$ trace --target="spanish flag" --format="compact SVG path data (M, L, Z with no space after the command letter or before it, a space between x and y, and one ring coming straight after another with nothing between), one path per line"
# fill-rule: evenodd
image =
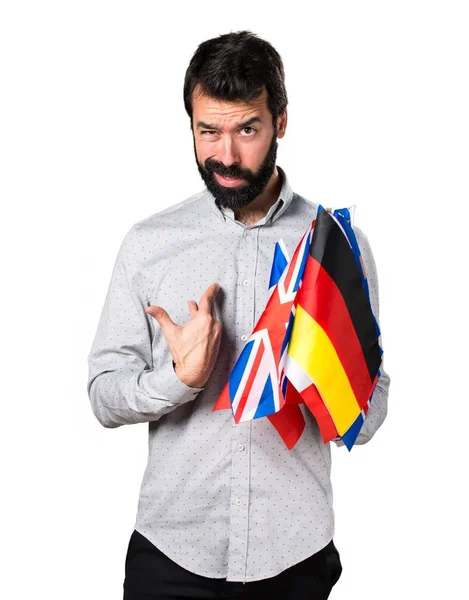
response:
M379 329L371 308L367 283L356 239L348 219L336 211L332 215L320 206L318 213L304 271L302 283L292 308L292 326L285 359L284 372L285 376L315 417L325 444L339 435L350 450L357 437L367 411L370 398L379 377L382 351L379 345Z

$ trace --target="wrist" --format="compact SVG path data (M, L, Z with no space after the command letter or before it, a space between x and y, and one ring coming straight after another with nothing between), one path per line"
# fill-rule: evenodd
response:
M179 379L183 383L188 387L201 388L205 387L206 381L196 380L192 379L179 368L178 368L174 360L172 362L174 371Z

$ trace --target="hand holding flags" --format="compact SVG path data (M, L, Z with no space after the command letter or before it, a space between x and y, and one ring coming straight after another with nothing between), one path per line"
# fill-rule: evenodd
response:
M372 393L379 377L382 351L379 345L379 329L371 309L368 287L357 242L347 209L336 210L332 215L320 206L316 218L303 236L290 262L282 242L277 243L272 267L269 298L267 305L235 365L228 381L213 410L232 407L236 422L267 416L289 448L294 447L306 425L299 404L303 401L315 416L325 444L340 435L349 451L353 446L364 420Z

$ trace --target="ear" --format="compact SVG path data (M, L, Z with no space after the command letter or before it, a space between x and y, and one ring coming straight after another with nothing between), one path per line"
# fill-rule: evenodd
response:
M278 132L277 137L280 138L284 137L286 129L288 116L287 115L287 108L285 108L283 112L277 117L277 122Z

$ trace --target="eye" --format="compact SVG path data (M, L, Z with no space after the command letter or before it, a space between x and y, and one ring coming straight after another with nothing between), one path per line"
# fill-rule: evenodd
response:
M206 137L210 137L211 136L216 135L217 132L213 130L205 130L201 132L201 135Z
M248 132L248 135L244 136L245 137L251 137L255 134L257 130L252 127L249 126L242 128L241 132Z

